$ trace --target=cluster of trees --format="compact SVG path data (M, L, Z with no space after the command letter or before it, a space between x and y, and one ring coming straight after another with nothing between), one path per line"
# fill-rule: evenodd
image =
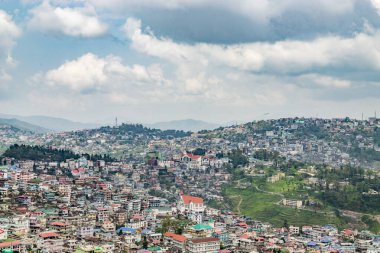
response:
M156 230L157 233L161 233L163 234L170 230L174 231L175 234L179 234L180 235L183 233L184 229L187 225L191 224L191 221L182 217L178 216L177 219L171 219L167 218L162 221L161 225L162 226L157 229Z
M348 150L349 154L354 157L362 161L380 161L380 152L373 149L363 148L356 147Z
M330 135L326 130L319 126L315 125L309 125L306 127L300 127L296 130L294 130L296 135L296 136L300 137L307 136L314 136L318 138L316 139L326 139L330 137Z
M249 162L247 157L243 154L242 150L238 149L234 149L236 150L232 150L228 155L228 159L229 158L233 167L235 168L239 166L244 166L248 164Z
M88 153L82 155L85 157L86 157L87 160L95 161L100 160L104 160L106 162L115 162L116 160L116 159L107 154L86 154Z
M55 149L47 147L37 146L22 145L14 144L9 147L3 154L4 157L9 157L13 158L17 160L33 160L56 161L60 161L58 162L64 161L67 159L78 159L80 156L71 151L67 150L59 149Z
M80 155L73 152L69 150L60 149L56 149L49 147L24 145L14 144L9 147L3 154L3 157L8 157L13 158L17 160L22 160L45 161L55 161L60 162L64 161L68 159L77 159L82 156L86 157L86 159L94 161L100 160L104 160L107 162L111 162L116 160L110 156L106 154L102 155L96 154L92 155L88 154L84 154Z
M193 156L194 155L197 155L204 156L206 152L206 149L200 148L196 148L196 149L192 151Z
M255 152L253 156L256 159L265 161L276 160L280 159L280 155L279 152L276 151L272 152L265 149L261 149L256 151Z
M380 128L378 127L376 127L374 131L373 137L374 139L374 144L378 145L379 147L380 145Z
M331 169L325 166L318 168L318 177L326 181L326 185L322 187L318 197L324 202L338 208L356 211L369 212L380 212L380 195L366 193L371 189L380 192L380 180L372 170L364 170L363 168L351 166L344 166L338 169ZM340 185L340 182L347 182L349 185Z
M123 123L118 127L112 127L108 126L102 127L98 129L92 130L95 131L101 131L101 132L117 134L126 135L126 134L135 135L142 134L148 136L155 136L159 137L163 139L172 138L180 138L189 136L193 133L191 132L187 132L179 130L163 130L147 128L141 124L127 124Z
M355 187L346 187L334 189L330 189L322 192L318 194L320 199L324 202L337 208L363 212L378 213L380 210L380 195L364 195Z

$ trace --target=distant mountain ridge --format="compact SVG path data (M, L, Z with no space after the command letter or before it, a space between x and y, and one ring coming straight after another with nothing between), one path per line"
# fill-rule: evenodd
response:
M48 133L46 132L51 132L51 130L23 121L14 118L8 119L0 118L0 125L6 125L11 126L20 130L30 132L41 134Z
M167 130L172 129L177 130L188 131L197 132L201 130L212 130L222 126L217 124L203 121L199 120L189 119L185 119L183 120L176 120L164 122L159 122L151 124L145 124L147 127L159 129L163 130Z
M20 116L16 115L4 114L0 113L0 118L7 119L15 119L48 130L44 132L50 131L54 131L58 132L63 131L74 131L78 130L95 128L101 125L96 124L76 122L69 120L61 118L46 116Z

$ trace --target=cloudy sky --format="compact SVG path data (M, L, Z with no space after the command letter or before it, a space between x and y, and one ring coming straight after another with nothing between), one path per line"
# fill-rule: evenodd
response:
M376 109L380 114L380 0L155 0L19 0L0 0L0 112L23 115L49 115L87 122L104 122L115 117L131 122L152 122L190 118L219 123L294 116L342 117L347 116L358 118L372 116Z

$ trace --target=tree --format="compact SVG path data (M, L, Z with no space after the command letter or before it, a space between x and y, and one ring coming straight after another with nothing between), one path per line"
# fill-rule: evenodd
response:
M196 148L192 153L193 155L197 155L204 156L206 152L206 150L202 148Z
M283 224L283 228L289 229L288 221L285 219Z
M231 161L232 164L234 168L238 167L239 166L244 166L248 164L248 158L244 155L242 151L238 149L235 149L230 152L228 156Z
M143 244L142 245L143 249L147 249L148 247L147 237L144 235L143 240Z

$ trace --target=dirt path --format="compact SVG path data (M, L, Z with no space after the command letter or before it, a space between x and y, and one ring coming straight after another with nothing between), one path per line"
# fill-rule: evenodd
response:
M243 198L239 195L234 195L229 198L239 198L239 203L238 201L237 210L239 216L241 213L240 206L242 202Z
M280 196L280 197L285 198L283 194L275 192L271 192L260 189L257 185L254 185L254 187L255 187L257 191L263 192L268 194Z

